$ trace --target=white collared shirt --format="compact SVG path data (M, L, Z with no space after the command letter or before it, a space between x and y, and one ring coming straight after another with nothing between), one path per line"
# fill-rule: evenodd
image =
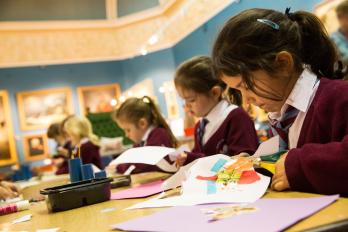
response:
M285 103L282 107L280 112L273 112L269 113L269 118L272 119L280 120L287 108L289 104L299 110L299 112L294 122L289 129L289 135L288 133L289 143L289 149L296 148L300 134L302 126L308 110L312 102L317 90L320 83L316 75L309 70L310 69L305 68L296 83L293 89L287 99Z
M144 141L144 146L148 145L147 144L147 140L149 135L152 131L152 130L156 128L152 125L147 129L147 130L143 136L142 139L143 143Z
M86 143L90 141L89 138L85 137L81 139L79 144L81 145Z
M208 114L205 118L209 121L205 128L205 132L203 138L203 146L210 138L219 128L231 111L239 107L233 104L229 104L226 100L221 100Z

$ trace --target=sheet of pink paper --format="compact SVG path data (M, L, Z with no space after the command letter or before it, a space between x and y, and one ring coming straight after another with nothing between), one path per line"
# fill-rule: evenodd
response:
M126 231L162 231L175 232L188 231L211 232L211 231L228 232L234 231L243 232L257 231L259 232L282 231L297 222L309 216L334 202L338 198L338 194L331 196L327 196L307 198L271 198L261 199L249 205L257 208L257 211L233 216L213 222L209 221L209 217L202 212L202 209L221 207L232 204L219 204L171 207L150 215L134 219L118 224L112 225L112 229L118 229Z
M159 180L157 181L140 185L139 186L120 191L118 192L112 193L110 199L112 200L125 199L136 198L140 198L150 196L159 193L163 191L161 187L161 186L164 181L163 180Z

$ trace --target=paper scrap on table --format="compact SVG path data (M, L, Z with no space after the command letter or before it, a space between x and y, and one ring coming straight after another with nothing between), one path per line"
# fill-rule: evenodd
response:
M180 174L176 174L167 180L170 184L166 185L172 187L181 181L182 185L182 195L154 200L153 199L136 204L126 209L148 208L155 207L182 206L211 203L246 203L253 202L262 197L266 190L270 182L270 178L255 172L258 178L252 178L252 181L248 180L241 183L237 183L243 175L239 175L237 179L233 179L227 184L222 184L217 181L208 181L197 179L198 176L209 177L213 176L225 171L227 167L231 166L238 161L227 156L219 154L219 155L210 156L199 159ZM253 170L252 165L245 168ZM247 158L239 158L241 161L243 159L248 160ZM172 183L170 179L174 179Z
M29 215L26 215L12 221L12 225L13 224L19 223L31 220L32 214L27 214Z
M37 232L56 232L61 228L51 228L47 229L39 229L35 231Z
M100 211L102 213L108 213L116 210L116 208L105 208Z
M252 156L253 157L259 157L261 156L273 154L279 151L279 135L277 135L261 143L256 151Z
M334 202L340 196L335 195L328 196L305 198L273 198L262 199L244 206L258 209L248 213L243 213L212 222L208 216L204 213L204 210L217 208L218 207L230 206L232 204L220 204L189 206L179 206L166 209L151 215L138 218L125 222L117 224L111 226L112 228L127 231L169 231L173 232L180 231L197 231L204 232L217 231L221 232L228 231L257 231L261 232L265 231L282 231L297 222L311 215Z
M247 213L252 213L258 210L258 208L250 206L244 205L225 205L221 206L218 206L214 208L212 208L208 206L210 208L204 208L200 210L207 216L209 221L213 222L214 221L225 219L234 216Z
M138 186L131 188L119 191L120 192L111 193L111 195L110 199L113 200L125 199L146 197L162 192L162 185L164 181L163 180L159 180L150 183L142 184Z

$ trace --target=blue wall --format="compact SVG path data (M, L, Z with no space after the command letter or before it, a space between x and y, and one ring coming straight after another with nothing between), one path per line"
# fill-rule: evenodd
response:
M238 3L232 4L213 18L192 33L172 48L122 61L90 63L83 64L58 65L42 67L0 69L0 89L5 89L9 92L15 133L17 139L16 144L17 152L21 161L23 161L23 145L21 142L21 138L24 134L44 132L44 130L30 131L21 131L19 126L15 94L21 91L70 86L73 91L73 102L76 114L78 111L78 104L76 88L82 85L92 85L118 82L123 90L127 89L136 83L148 78L153 78L154 87L162 112L166 112L166 108L163 94L159 93L158 89L164 81L171 80L175 71L176 66L186 59L195 55L206 54L210 54L211 47L218 31L227 19L238 12L245 9L255 7L272 8L283 11L290 6L294 10L305 10L312 11L315 4L319 3L319 0L280 0L276 1L272 0L242 0Z

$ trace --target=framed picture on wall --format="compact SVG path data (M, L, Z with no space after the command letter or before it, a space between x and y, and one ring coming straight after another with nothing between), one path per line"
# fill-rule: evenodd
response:
M44 159L48 157L48 142L46 134L39 134L35 135L28 135L23 137L24 150L25 158L26 161L31 161L40 160Z
M71 90L68 88L56 88L54 89L49 89L26 92L17 93L17 102L20 121L21 129L24 130L30 130L46 128L53 122L58 122L62 120L69 115L73 113Z
M115 83L115 84L100 85L92 86L85 86L77 88L78 94L81 114L85 115L89 113L93 113L110 112L114 110L118 102L117 100L120 94L120 89L119 85Z
M315 6L314 12L320 19L324 25L329 34L330 34L337 30L339 26L339 25L336 14L336 6L342 2L342 0L323 0L322 2Z
M177 93L175 89L174 81L167 81L163 83L163 85L159 88L160 92L164 94L166 104L167 108L168 116L169 119L174 119L179 118L179 105L177 99Z
M17 157L14 137L12 124L10 110L8 95L9 94L5 91L1 91L0 89L0 166L12 164L17 162Z
M154 84L152 79L146 79L139 82L132 86L128 89L123 92L121 97L119 98L120 102L122 102L126 100L127 98L131 97L135 97L140 98L144 96L148 96L152 98L154 101L158 101L157 100L154 89Z

